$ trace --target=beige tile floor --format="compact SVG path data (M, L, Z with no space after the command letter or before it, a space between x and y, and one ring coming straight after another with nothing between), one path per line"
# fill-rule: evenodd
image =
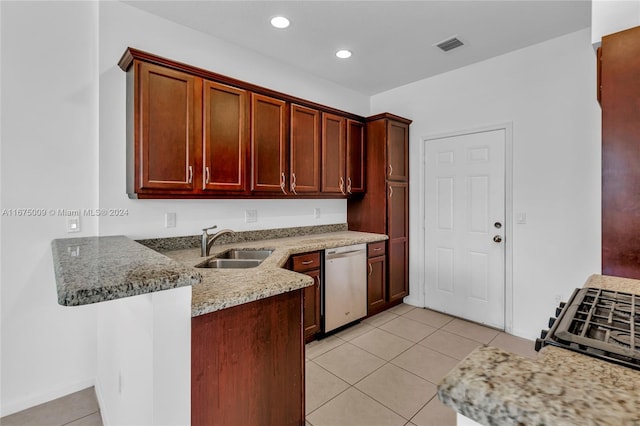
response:
M306 413L307 425L317 426L428 425L439 426L456 425L455 412L439 402L436 394L436 385L457 363L479 345L488 344L532 358L538 357L532 341L512 336L500 331L429 310L401 304L330 337L306 345Z
M488 344L533 358L538 356L533 349L533 342L440 313L401 304L332 336L306 345L306 411L307 425L318 426L430 425L437 426L455 425L455 415L452 410L440 403L436 395L436 384L444 375L477 346ZM1 426L103 426L93 387L0 419Z

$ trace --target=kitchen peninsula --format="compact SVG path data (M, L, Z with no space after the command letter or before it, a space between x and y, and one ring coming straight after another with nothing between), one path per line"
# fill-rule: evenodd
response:
M244 269L225 269L195 268L205 260L199 255L198 236L145 240L139 244L125 237L98 237L98 241L112 245L109 250L81 250L78 257L68 247L82 245L82 241L54 240L53 245L59 289L67 288L60 282L68 282L75 273L71 265L80 261L90 265L102 265L92 284L91 294L101 294L101 289L111 287L137 289L133 292L106 292L125 298L106 304L102 331L114 351L122 350L114 359L103 363L96 387L104 414L115 412L118 421L144 421L139 412L146 408L135 410L125 396L132 386L151 395L164 391L163 395L147 397L148 410L156 416L169 413L175 421L197 424L212 424L212 418L230 422L268 418L279 424L285 419L290 422L304 419L304 343L302 331L303 289L314 282L308 276L283 269L290 255L347 245L386 241L387 235L348 231L346 224L280 230L238 232L232 241L222 239L221 244L212 246L211 257L232 249L268 249L273 251L258 267ZM123 310L136 319L140 306L127 307L126 303L149 305L148 300L127 296L136 294L149 297L163 297L159 312L151 298L152 323L149 328L153 335L145 350L153 362L137 363L148 370L147 377L134 370L127 379L128 357L140 357L131 349L117 344L123 340L118 334L144 336L144 330L135 333L135 328L145 324L122 320ZM151 264L144 264L134 257L120 256L120 260L112 264L118 271L109 272L109 253L118 253L117 244L143 251L150 258L164 265L164 277L168 266L187 275L195 285L146 294L138 289L155 270ZM190 342L180 332L184 333L185 310L179 306L190 300L189 311ZM145 270L140 281L126 282L135 275L121 272L131 268ZM157 316L163 311L178 317L176 324ZM168 274L167 287L169 282L183 279L180 274ZM175 299L172 293L189 290L188 298L182 293ZM83 292L79 285L72 288L79 294ZM89 303L101 302L94 297ZM158 383L167 384L159 390ZM161 329L167 326L168 335ZM242 404L243 410L233 404ZM217 391L223 386L226 392ZM119 283L112 280L119 276ZM177 382L182 386L170 386Z

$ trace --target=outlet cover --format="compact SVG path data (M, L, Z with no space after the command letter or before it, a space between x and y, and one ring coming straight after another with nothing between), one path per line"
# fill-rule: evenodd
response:
M172 213L165 213L165 227L168 228L176 227L176 213L170 212Z
M253 223L257 222L258 218L257 217L257 210L245 210L245 223Z
M75 216L77 217L68 217L67 220L67 232L70 233L80 232L80 221L79 217Z

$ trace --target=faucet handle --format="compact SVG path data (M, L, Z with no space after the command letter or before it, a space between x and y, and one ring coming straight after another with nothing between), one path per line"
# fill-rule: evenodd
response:
M207 228L203 228L202 231L204 232L208 232L206 231L211 230L217 228L217 225L213 225L213 226Z

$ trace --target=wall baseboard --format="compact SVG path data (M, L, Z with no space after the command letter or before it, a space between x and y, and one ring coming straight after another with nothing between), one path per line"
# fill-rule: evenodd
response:
M0 417L7 416L33 407L68 395L90 387L94 386L96 381L95 377L86 379L57 388L35 394L28 397L3 404L0 410Z

